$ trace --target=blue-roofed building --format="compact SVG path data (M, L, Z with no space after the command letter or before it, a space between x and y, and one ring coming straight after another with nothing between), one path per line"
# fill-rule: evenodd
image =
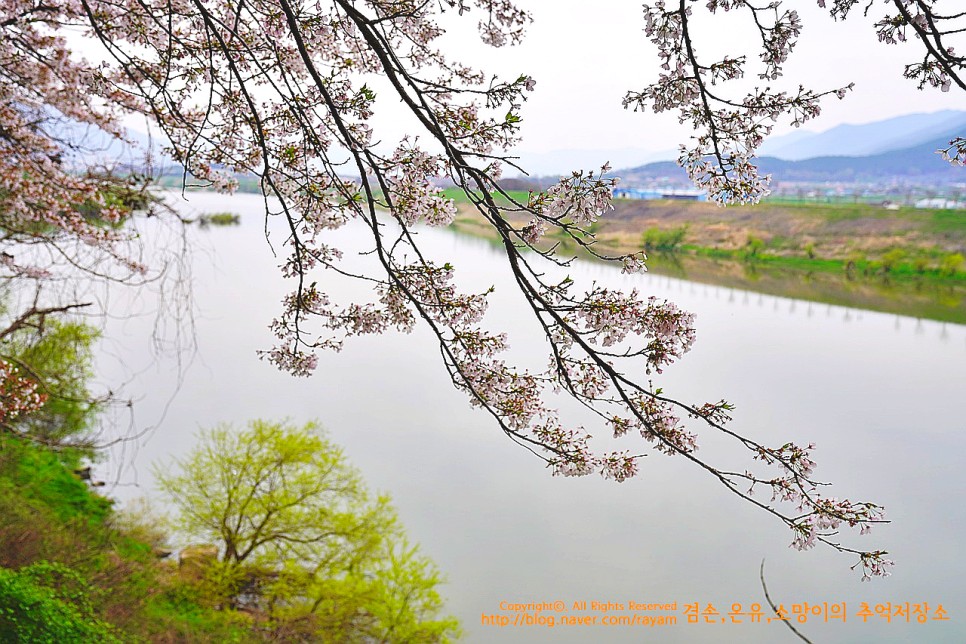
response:
M646 200L668 199L677 200L702 201L707 201L707 195L705 192L692 189L668 188L639 188L619 187L614 189L613 194L615 198Z

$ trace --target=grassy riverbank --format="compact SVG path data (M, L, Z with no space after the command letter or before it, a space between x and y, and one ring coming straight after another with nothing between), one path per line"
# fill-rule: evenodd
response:
M676 230L683 233L678 247L665 249L705 256L743 261L766 262L789 269L808 271L836 272L886 277L892 280L933 280L959 282L966 280L966 213L957 210L891 209L867 204L765 203L754 206L719 207L705 203L668 201L624 201L615 203L615 211L596 231L602 246L617 249L638 247L650 237L660 237Z
M616 200L614 211L592 227L600 251L617 254L648 248L650 271L699 282L806 300L966 324L966 212L953 210L891 209L865 204L768 203L724 208L701 202ZM470 235L494 238L492 231L464 200L453 229ZM562 244L562 252L575 252L571 245Z

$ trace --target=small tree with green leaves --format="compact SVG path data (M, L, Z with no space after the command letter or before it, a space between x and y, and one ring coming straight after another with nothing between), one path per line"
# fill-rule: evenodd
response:
M90 384L93 377L93 346L99 335L98 329L84 323L56 318L44 320L37 324L21 326L0 338L0 359L12 365L26 378L35 383L42 400L38 407L23 414L9 424L12 430L45 444L88 447L88 435L102 406L108 401L108 397L99 397L91 391Z
M261 615L275 636L286 638L322 638L334 641L446 641L458 633L456 620L438 616L443 602L436 589L441 581L435 565L409 546L387 496L371 497L357 471L347 462L341 449L326 439L315 423L299 426L257 420L241 430L225 425L202 431L196 448L174 467L156 471L160 485L180 512L180 526L187 535L219 544L222 560L209 571L227 606L244 607Z
M676 252L688 233L688 225L684 225L668 230L664 230L654 227L647 229L642 235L642 242L646 250L654 250L666 252Z

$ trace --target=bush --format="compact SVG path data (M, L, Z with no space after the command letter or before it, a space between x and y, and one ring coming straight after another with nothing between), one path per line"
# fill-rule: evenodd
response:
M966 259L961 253L955 253L944 256L940 265L940 272L944 275L951 277L955 276L961 269Z
M234 213L222 212L223 213L218 213L202 215L197 219L200 226L205 227L210 225L219 226L231 226L240 224L240 216Z
M86 584L85 580L70 568L47 562L43 562L17 571L0 568L0 641L9 642L61 644L71 642L94 642L109 644L121 642L111 626L95 618L82 590Z
M671 230L662 230L658 228L650 228L645 231L642 236L642 242L646 250L656 250L666 252L675 252L683 241L689 228L685 225Z
M749 235L745 246L743 255L746 260L752 260L757 259L759 255L766 245L762 239L753 235Z
M892 249L883 255L880 261L883 272L890 272L896 269L907 254L903 249Z

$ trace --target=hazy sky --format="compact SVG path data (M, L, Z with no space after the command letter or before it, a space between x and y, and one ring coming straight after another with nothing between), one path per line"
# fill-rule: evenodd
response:
M640 3L631 1L523 0L518 4L531 12L535 20L523 45L499 50L469 46L462 35L451 42L479 67L513 73L527 72L537 80L536 92L524 108L524 139L520 150L541 152L568 148L589 149L639 148L654 152L673 149L691 133L672 116L626 112L620 102L627 89L640 89L658 77L656 50L643 33L644 22ZM901 77L903 66L920 56L917 42L891 46L879 44L870 19L862 18L860 10L845 23L835 23L813 0L785 2L800 12L804 25L801 39L786 68L786 77L773 85L791 90L800 82L817 89L839 87L854 81L857 88L843 100L825 100L821 117L807 125L806 129L825 130L841 123L864 123L907 113L966 108L966 96L961 92L917 91L916 84ZM747 22L745 11L704 18L697 45L698 53L746 53L751 34L743 25ZM703 18L703 2L695 5L695 17ZM791 128L783 124L775 133L788 132ZM877 2L872 12L881 11Z
M659 66L655 47L645 38L641 3L627 0L518 0L518 5L532 13L534 20L522 45L495 49L480 44L475 28L480 12L475 10L460 20L448 21L449 32L439 42L456 59L506 79L525 73L537 79L536 89L523 109L523 140L516 150L537 174L566 171L577 163L587 169L609 160L619 167L675 156L674 149L692 135L688 126L678 124L676 114L635 113L621 108L621 100L628 89L642 89L657 78ZM861 8L845 23L836 23L812 0L786 0L785 6L797 8L804 21L803 35L787 66L785 77L772 85L792 92L800 82L813 89L834 89L854 81L857 87L843 100L825 99L821 116L804 127L819 132L842 123L865 123L904 114L966 108L966 93L916 89L916 84L901 77L903 66L921 56L917 41L889 47L878 42L871 19L862 18ZM711 60L711 56L747 54L758 60L746 12L721 13L708 17L701 1L695 5L697 51ZM413 121L399 118L400 108L389 91L381 91L376 111L377 138L388 143L413 130ZM777 124L775 134L788 133L792 128L786 123ZM874 3L872 16L878 20L885 5ZM739 99L744 91L735 87L731 96ZM759 68L753 65L747 70L753 79ZM143 122L131 126L143 130Z

